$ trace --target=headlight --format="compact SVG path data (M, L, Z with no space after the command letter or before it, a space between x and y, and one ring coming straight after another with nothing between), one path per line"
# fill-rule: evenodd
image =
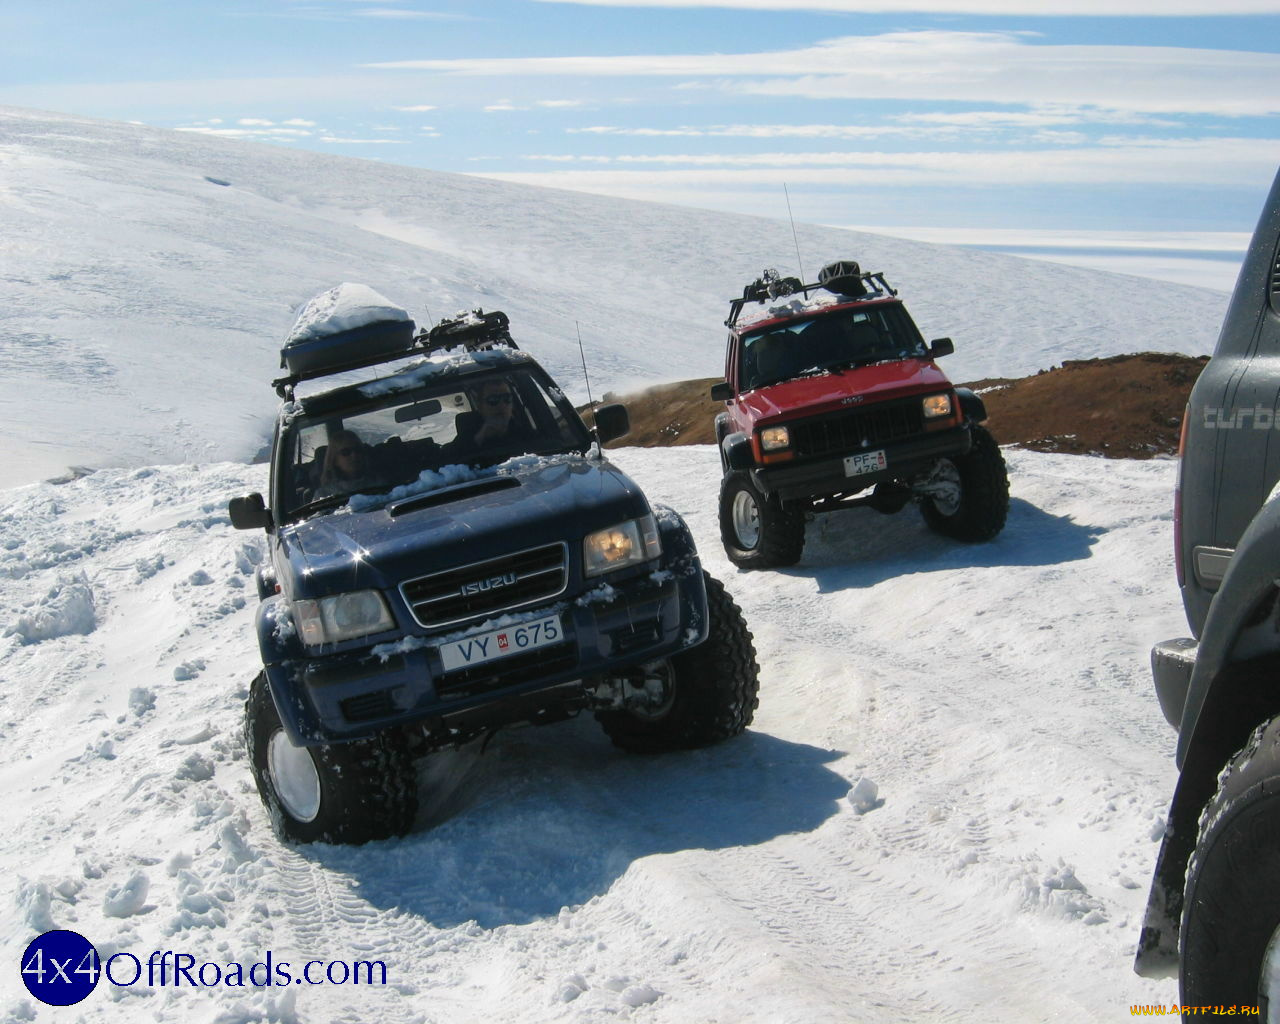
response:
M589 534L583 544L585 576L590 577L614 570L656 559L662 554L656 522L652 514Z
M304 643L311 646L333 643L391 629L395 624L383 596L377 590L363 590L315 600L300 600L293 603L294 616Z
M784 426L765 427L760 434L762 451L770 452L788 448L790 444L788 427Z
M952 405L950 394L931 395L923 399L923 414L926 419L932 419L951 415Z

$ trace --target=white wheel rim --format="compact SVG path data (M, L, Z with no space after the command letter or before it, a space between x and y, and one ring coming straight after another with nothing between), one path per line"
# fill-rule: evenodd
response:
M295 746L283 730L277 730L271 737L268 748L268 769L273 787L283 807L292 818L303 823L312 821L318 815L321 801L319 776L309 750L305 747Z
M740 489L734 496L732 508L732 521L735 534L741 546L745 549L753 549L757 546L760 536L759 510L756 502L750 493Z
M1259 981L1259 997L1267 1002L1268 1009L1266 1024L1280 1024L1280 926L1277 926L1265 951Z
M961 500L961 481L959 471L951 460L940 460L930 483L930 495L938 512L945 516L952 516L958 511Z

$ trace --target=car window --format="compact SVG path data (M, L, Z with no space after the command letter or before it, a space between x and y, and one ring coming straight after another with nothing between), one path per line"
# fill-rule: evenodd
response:
M922 337L912 321L897 304L846 311L795 321L745 335L742 343L741 374L743 391L763 387L785 380L829 369L927 355Z
M394 393L376 402L313 416L295 416L284 430L279 503L283 505L285 521L311 507L333 507L352 494L377 494L414 481L425 471L452 464L474 466L491 465L522 453L546 454L584 448L585 434L562 413L539 380L528 371L471 375L463 388L454 377L446 384Z

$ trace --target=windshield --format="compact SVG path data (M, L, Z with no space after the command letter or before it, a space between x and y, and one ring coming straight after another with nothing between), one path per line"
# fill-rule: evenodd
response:
M842 311L778 325L744 335L741 351L740 390L751 390L797 377L881 361L928 356L923 339L912 320L898 303Z
M292 418L281 434L279 505L285 521L344 504L352 494L378 494L417 480L426 471L437 471L446 466L486 467L520 454L551 454L585 449L589 441L584 429L561 410L538 378L525 369L468 376L464 382L455 377L411 391L394 393L372 403Z

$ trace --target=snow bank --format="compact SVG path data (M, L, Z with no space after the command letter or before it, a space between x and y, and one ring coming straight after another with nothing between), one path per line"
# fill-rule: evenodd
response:
M20 615L16 623L6 631L6 635L16 636L22 644L30 644L70 635L86 635L93 632L96 626L94 594L87 578L82 574L76 577L62 579L53 585L34 608Z

